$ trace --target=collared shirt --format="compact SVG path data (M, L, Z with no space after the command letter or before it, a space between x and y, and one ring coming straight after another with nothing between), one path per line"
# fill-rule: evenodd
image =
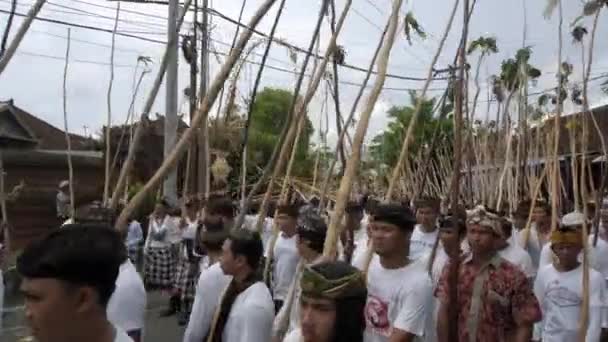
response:
M539 305L528 279L524 273L516 266L496 255L485 265L479 267L473 266L471 254L463 260L459 268L457 287L458 299L458 326L459 342L465 342L506 341L509 334L513 332L517 325L530 324L540 321L542 316ZM446 306L449 299L449 267L445 267L434 295Z

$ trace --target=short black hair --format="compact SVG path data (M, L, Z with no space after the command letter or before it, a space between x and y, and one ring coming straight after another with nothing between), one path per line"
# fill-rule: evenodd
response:
M416 220L414 215L410 209L398 203L389 203L387 204L379 204L373 208L371 215L374 221L384 222L395 225L403 232L409 232L413 231L416 224Z
M224 241L228 238L229 234L227 230L223 229L218 230L209 230L201 231L200 236L200 241L205 250L210 251L221 251Z
M246 229L236 228L231 230L230 234L228 238L231 242L230 245L231 251L235 256L240 255L245 257L249 265L252 269L257 270L260 264L260 261L263 254L263 244L259 233L254 231L250 231Z
M206 206L206 212L209 214L214 214L225 217L232 218L234 217L235 209L233 204L230 198L222 196L215 196L210 198Z
M98 292L100 306L105 308L114 290L120 266L123 262L126 254L125 245L117 231L109 228L105 225L93 224L71 224L51 233L43 239L29 245L17 260L17 270L24 278L51 278L60 280L73 285L93 287Z

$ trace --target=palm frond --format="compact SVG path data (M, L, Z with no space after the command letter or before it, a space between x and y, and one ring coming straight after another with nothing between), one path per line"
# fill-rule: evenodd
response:
M406 14L404 22L404 30L407 40L410 45L412 44L411 39L412 33L415 32L420 38L425 39L426 37L426 33L422 27L415 18L411 11Z
M572 30L571 34L573 38L573 42L576 43L580 43L582 42L585 35L588 34L588 30L583 26L582 25L578 25Z
M590 16L594 14L604 5L605 1L601 0L593 0L585 3L583 11L584 16Z

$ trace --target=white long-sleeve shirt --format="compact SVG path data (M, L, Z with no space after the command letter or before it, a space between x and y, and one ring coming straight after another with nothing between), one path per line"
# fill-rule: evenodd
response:
M219 263L215 264L202 271L198 280L195 297L192 308L188 325L184 335L183 342L201 342L208 333L215 312L219 301L225 288L230 282L232 277L224 274Z
M138 221L134 220L129 224L127 235L125 241L127 248L136 248L143 240L143 233L141 225Z
M222 341L227 342L267 342L271 340L271 333L274 316L274 304L269 290L263 282L257 282L251 286L237 297L232 307L222 334Z

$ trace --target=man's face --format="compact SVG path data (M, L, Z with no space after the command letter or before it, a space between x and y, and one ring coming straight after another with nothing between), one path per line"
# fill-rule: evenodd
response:
M416 218L418 223L421 224L426 227L430 228L436 225L437 213L434 208L428 207L420 207L416 212Z
M407 248L410 234L401 232L398 226L380 221L375 221L368 226L370 226L371 238L373 242L374 250L379 256L387 256L401 251L405 248Z
M238 263L237 259L233 253L231 247L231 240L227 239L224 243L222 247L222 254L220 260L220 265L225 275L234 275L236 272L238 267Z
M552 244L551 247L553 251L556 255L558 259L560 264L567 267L574 266L578 264L578 257L582 249L581 244L563 243Z
M25 316L30 327L33 335L38 342L70 341L70 333L75 327L76 319L78 316L78 302L74 291L68 291L67 285L63 282L59 280L50 278L24 278L21 284L20 290L24 294L25 302Z
M164 206L159 204L158 204L155 206L154 213L157 217L164 217L166 214L166 210Z
M334 301L328 299L314 298L305 296L301 296L301 307L300 309L302 334L304 342L327 342L332 340L333 336L336 317L336 307Z
M550 216L546 213L544 209L540 207L538 207L533 210L532 219L538 226L544 227L550 224Z
M475 254L486 254L494 250L497 238L490 227L487 227L476 224L472 224L467 227L467 237L471 250Z
M297 224L296 218L294 218L288 215L281 213L276 216L275 219L280 230L285 233L289 235L293 235L295 233L296 227L296 222Z
M448 255L458 255L460 252L460 238L458 232L456 228L450 228L443 228L439 230L439 238L441 242L444 249Z

